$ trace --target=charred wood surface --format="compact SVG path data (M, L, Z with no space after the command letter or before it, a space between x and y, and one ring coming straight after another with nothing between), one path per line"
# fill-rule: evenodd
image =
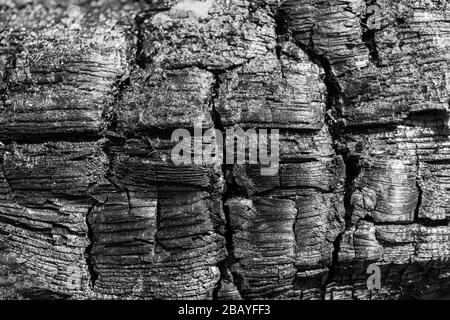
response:
M0 299L54 298L65 299L125 298L130 299L385 299L412 298L450 290L450 151L449 127L450 55L450 2L446 0L265 0L95 1L0 0ZM263 176L257 164L175 166L171 159L171 131L182 127L191 130L199 124L223 131L233 127L280 130L280 167L277 176ZM381 267L381 290L368 290L366 267L373 263ZM381 9L380 29L369 29L367 8L375 4Z

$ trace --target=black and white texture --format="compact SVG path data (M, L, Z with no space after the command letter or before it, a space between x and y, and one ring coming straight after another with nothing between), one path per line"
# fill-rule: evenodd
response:
M0 0L0 299L54 298L59 299L384 299L415 298L432 292L445 293L450 291L450 141L449 137L450 45L450 0L224 0L112 1ZM230 127L280 129L280 170L277 176L262 176L257 165L209 165L175 166L171 160L171 133L178 128L192 129L197 122L224 131ZM380 291L366 288L367 265L378 264L382 270ZM381 7L380 29L367 28L367 6Z

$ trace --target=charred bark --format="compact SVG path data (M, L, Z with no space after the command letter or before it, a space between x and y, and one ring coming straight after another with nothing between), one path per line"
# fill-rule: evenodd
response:
M39 298L78 299L97 298L222 299L385 299L418 297L430 291L449 292L450 267L450 142L449 138L450 42L450 5L449 1L279 0L196 0L79 2L36 0L0 2L0 298ZM280 169L276 176L262 176L259 164L175 166L171 159L171 133L178 128L194 129L197 124L222 131L233 127L280 130ZM368 264L381 266L381 290L370 290L366 285ZM373 5L380 7L380 28L368 29L367 7Z

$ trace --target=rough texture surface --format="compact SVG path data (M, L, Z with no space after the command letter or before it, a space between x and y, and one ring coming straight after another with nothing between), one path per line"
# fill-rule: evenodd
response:
M446 0L260 0L100 1L0 0L0 299L52 298L201 299L387 299L411 297L450 290L450 100L450 2ZM259 164L175 166L171 160L171 131L180 128L192 129L197 124L222 130L233 127L280 130L280 170L276 176L262 176ZM368 290L366 268L373 263L381 267L382 290ZM381 29L367 29L367 6L375 4L381 8Z

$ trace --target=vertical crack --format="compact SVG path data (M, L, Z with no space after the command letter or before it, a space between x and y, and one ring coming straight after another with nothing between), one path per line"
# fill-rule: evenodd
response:
M334 75L330 61L324 54L319 54L315 47L311 31L310 40L307 44L292 40L292 36L289 32L287 15L284 11L282 7L278 7L274 15L276 23L277 43L277 55L280 60L281 53L281 47L280 43L284 41L292 41L308 56L309 60L317 65L325 71L322 80L326 88L326 116L325 124L329 130L336 156L341 156L346 167L344 189L345 224L341 231L333 241L333 247L331 263L328 267L329 270L322 283L321 292L322 299L325 299L326 288L330 281L335 276L336 268L339 263L338 258L341 241L351 215L351 208L350 201L353 190L353 182L355 178L359 173L357 162L349 153L345 146L343 125L344 126L341 106L342 104L342 91L338 81ZM294 235L295 233L295 222L294 224Z
M225 183L221 201L225 219L225 226L224 235L227 257L216 265L218 266L220 273L220 278L213 291L212 298L217 301L220 297L219 294L222 287L222 281L228 281L233 283L239 292L240 296L243 296L239 289L241 288L239 279L232 270L233 266L237 261L234 257L233 246L233 237L231 225L230 213L225 204L233 195L234 186L235 182L232 176L234 165L230 165L226 163L226 153L224 148L222 163L222 173ZM220 131L223 136L225 136L226 129L225 128L220 114L216 108L215 102L219 97L220 88L222 81L220 76L226 71L222 70L218 71L217 70L213 72L215 80L211 92L211 98L209 106L213 122L214 128Z
M118 124L118 120L116 110L115 110L120 102L123 100L123 95L127 87L131 85L129 70L127 70L122 76L118 77L113 87L112 93L113 95L113 101L111 107L104 110L102 116L107 124L106 128L108 131L115 132L117 131Z
M134 62L135 60L136 65L140 67L142 69L146 69L147 63L147 58L144 43L144 35L142 25L145 21L148 15L144 12L140 12L142 13L137 14L134 20L136 31L136 52Z
M127 197L128 210L128 214L131 216L132 207L131 204L130 194L128 188L125 188L125 192Z
M414 213L413 221L418 223L419 219L420 209L422 205L423 190L420 184L420 163L418 151L418 146L416 143L415 147L416 157L416 166L417 170L416 177L416 185L418 192L418 199Z
M92 290L95 286L95 283L98 278L98 274L95 269L95 261L93 255L93 247L95 242L95 238L91 222L93 211L95 208L96 204L93 204L88 210L86 217L86 225L88 229L87 235L90 243L86 248L85 250L85 254L86 262L90 276L91 286Z

